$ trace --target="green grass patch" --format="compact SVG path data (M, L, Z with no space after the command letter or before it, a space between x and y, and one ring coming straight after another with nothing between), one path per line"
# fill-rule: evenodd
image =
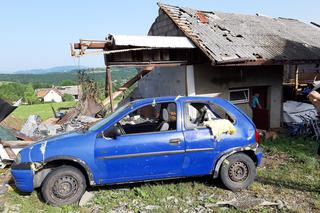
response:
M21 105L11 114L18 118L24 121L26 121L29 116L30 115L32 114L39 115L43 121L51 117L53 117L53 112L51 107L52 107L56 110L58 110L59 107L71 107L76 105L78 103L76 102L62 102L58 103L47 103L31 105Z

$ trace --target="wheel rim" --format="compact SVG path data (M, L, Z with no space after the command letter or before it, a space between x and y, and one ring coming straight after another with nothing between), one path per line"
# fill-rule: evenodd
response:
M249 174L249 170L247 166L244 162L240 162L240 161L232 164L229 168L229 169L228 173L231 180L235 182L241 182L245 181L248 178Z
M57 198L60 199L65 199L73 197L75 195L79 188L79 185L77 179L70 175L64 175L66 176L62 176L55 181L52 190L52 195Z

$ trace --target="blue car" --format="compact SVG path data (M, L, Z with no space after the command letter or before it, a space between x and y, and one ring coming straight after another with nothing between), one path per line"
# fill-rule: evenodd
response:
M12 173L17 188L23 192L32 192L35 188L40 188L44 200L51 205L59 206L78 202L88 186L92 186L176 178L209 175L213 178L220 178L227 189L236 191L247 187L253 182L256 175L256 167L260 165L262 157L262 151L258 144L259 134L251 120L239 109L224 99L204 97L160 97L134 101L120 107L106 118L98 122L89 128L49 138L34 144L21 150L16 161L12 166ZM214 135L215 126L208 128L206 123L206 121L229 120L236 132Z

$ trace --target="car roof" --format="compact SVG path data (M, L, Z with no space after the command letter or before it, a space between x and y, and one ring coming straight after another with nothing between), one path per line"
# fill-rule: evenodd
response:
M134 105L141 105L150 103L155 102L155 103L160 102L176 102L177 100L182 101L210 101L208 100L215 101L219 101L219 102L224 99L220 98L214 97L195 96L165 96L161 97L158 97L141 99L130 102Z

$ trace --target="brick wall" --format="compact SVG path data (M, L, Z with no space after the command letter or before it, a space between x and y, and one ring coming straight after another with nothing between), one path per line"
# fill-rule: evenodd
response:
M161 10L159 10L159 14L158 16L152 25L148 33L148 35L159 36L184 36L183 32L179 29L169 17Z

